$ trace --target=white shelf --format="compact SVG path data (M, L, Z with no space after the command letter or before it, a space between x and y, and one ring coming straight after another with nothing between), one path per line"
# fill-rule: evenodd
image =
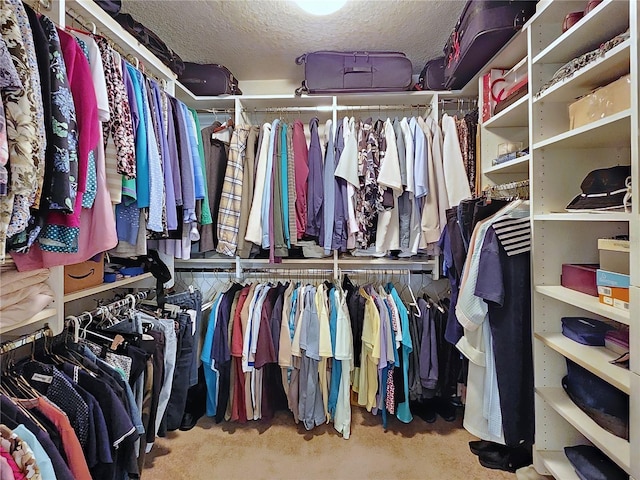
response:
M499 174L510 173L528 173L529 169L529 164L531 156L529 154L510 161L502 163L503 164L494 165L484 171L485 174L494 174L501 173Z
M580 480L574 469L563 451L542 451L540 450L535 453L541 459L543 464L554 477L559 480Z
M627 325L630 325L630 312L624 310L608 306L600 303L598 297L591 296L559 285L540 285L535 287L536 292L593 313Z
M574 427L615 462L626 471L630 472L630 463L631 451L629 442L606 431L596 423L585 413L577 406L573 403L562 387L545 387L536 389L537 394L549 405Z
M54 308L46 308L35 315L29 319L16 325L0 327L0 334L4 335L14 330L16 330L26 326L31 325L55 316L57 315L57 310Z
M597 59L578 71L570 77L551 86L539 96L534 96L533 103L543 102L571 102L596 88L607 84L630 72L630 50L631 40L629 39L610 50L601 58Z
M124 287L128 285L152 278L153 277L152 273L147 272L140 275L123 279L115 282L107 283L103 283L94 287L92 287L74 292L64 295L64 303L94 295L102 292Z
M572 27L564 33L533 58L532 63L536 64L545 63L558 63L563 64L576 57L596 47L601 43L610 39L626 30L629 25L629 6L627 1L619 0L604 0L604 1ZM584 9L584 5L579 10Z
M174 83L175 87L175 97L181 100L188 106L194 108L218 109L225 110L234 109L236 96L232 95L218 96L197 96L193 93L185 86L180 82L176 80Z
M534 221L569 221L592 222L629 222L632 218L632 214L623 212L606 212L578 212L574 213L570 212L557 212L545 214L534 214Z
M625 393L630 395L631 385L631 375L630 371L619 366L608 363L620 356L614 352L603 347L599 347L583 345L576 342L559 333L536 333L535 336L545 344L556 351L598 376Z
M585 4L583 0L540 0L536 7L536 12L530 21L540 24L561 24L562 20L568 12L584 10Z
M538 142L533 145L533 149L541 149L546 147L583 149L605 147L615 147L628 146L631 138L631 118L632 110L628 109L618 113L608 116L599 120L568 131Z
M528 124L528 105L529 95L527 94L502 111L492 117L483 124L484 128L522 127L526 127Z

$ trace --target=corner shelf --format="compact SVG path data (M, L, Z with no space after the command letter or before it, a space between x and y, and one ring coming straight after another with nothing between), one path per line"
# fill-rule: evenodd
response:
M540 95L533 97L533 103L536 104L543 101L548 102L571 102L598 87L609 83L628 73L630 69L631 40L629 39L606 52L603 57L590 63L577 71L570 77L551 86Z
M483 128L523 127L528 126L528 105L529 95L527 94L502 111L492 117L483 124Z
M547 63L564 63L588 51L590 45L597 45L612 38L616 35L625 31L629 24L629 10L627 2L618 0L605 0L533 58L532 64ZM584 2L582 6L579 10L584 8Z
M529 164L531 156L529 154L510 161L505 162L501 164L494 165L484 171L485 174L489 174L518 173L528 173L529 169Z
M544 465L554 476L556 478L564 480L580 480L576 473L574 468L569 461L563 451L537 451L536 454L542 461Z
M628 473L630 470L631 450L629 442L608 432L601 427L577 406L571 400L562 387L544 387L536 389L536 393L549 405L575 428L586 437L616 463Z
M616 147L628 145L631 137L631 121L632 109L625 110L580 127L572 129L544 140L534 143L533 149L541 149L547 147L584 149L588 148L609 147Z
M618 354L603 347L599 347L584 345L578 343L566 337L561 333L536 333L535 337L554 350L598 376L625 393L630 395L631 387L631 375L630 371L621 367L614 365L608 362L617 358Z
M535 287L536 292L549 297L563 302L593 313L627 325L630 325L630 312L624 310L608 306L600 303L598 297L594 297L559 285L546 285L542 286L540 285Z
M125 278L115 282L107 283L103 283L94 287L92 287L67 294L64 295L64 302L66 303L103 292L122 287L138 282L149 279L153 277L152 273L147 272L137 276Z

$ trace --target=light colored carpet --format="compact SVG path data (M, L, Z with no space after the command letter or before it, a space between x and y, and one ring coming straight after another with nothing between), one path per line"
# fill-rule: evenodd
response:
M334 429L332 424L318 427L308 433L302 425L296 425L289 412L279 412L271 423L251 422L244 425L225 422L218 424L204 416L192 430L169 432L167 438L158 438L151 452L147 456L142 479L155 480L287 480L291 479L318 480L364 479L399 480L482 480L516 479L516 474L483 468L468 447L468 441L476 439L461 427L461 418L449 424L440 418L433 424L428 424L416 417L410 424L404 424L391 417L387 431L383 429L380 416L374 416L359 408L353 408L352 433L350 440L344 440Z

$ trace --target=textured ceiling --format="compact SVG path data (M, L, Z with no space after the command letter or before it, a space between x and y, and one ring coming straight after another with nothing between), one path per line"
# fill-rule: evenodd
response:
M412 60L414 73L419 73L427 60L442 54L442 48L464 5L465 0L427 0L415 1L393 0L350 0L339 12L323 17L307 14L290 0L123 0L123 9L156 33L185 61L201 63L218 63L227 66L239 80L287 80L295 84L303 78L303 67L295 64L295 58L305 52L321 50L386 50L403 52Z

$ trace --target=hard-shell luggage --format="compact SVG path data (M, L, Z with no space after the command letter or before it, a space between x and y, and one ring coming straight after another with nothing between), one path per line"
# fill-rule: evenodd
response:
M419 76L419 82L422 89L435 91L442 90L446 90L444 83L444 77L445 57L438 57L428 61Z
M305 71L304 80L301 87L296 90L296 94L308 93L313 94L356 93L361 92L385 92L409 90L412 84L412 63L403 53L382 51L372 52L358 52L318 51L304 54L295 59L298 65L304 64Z
M501 49L535 12L537 0L468 0L452 34L444 48L445 58L445 86L449 89L459 89L465 86L496 53Z
M238 86L238 80L234 76L226 67L216 64L201 64L189 62L185 62L185 68L183 73L179 76L179 81L195 95L200 96L240 95L243 93Z

